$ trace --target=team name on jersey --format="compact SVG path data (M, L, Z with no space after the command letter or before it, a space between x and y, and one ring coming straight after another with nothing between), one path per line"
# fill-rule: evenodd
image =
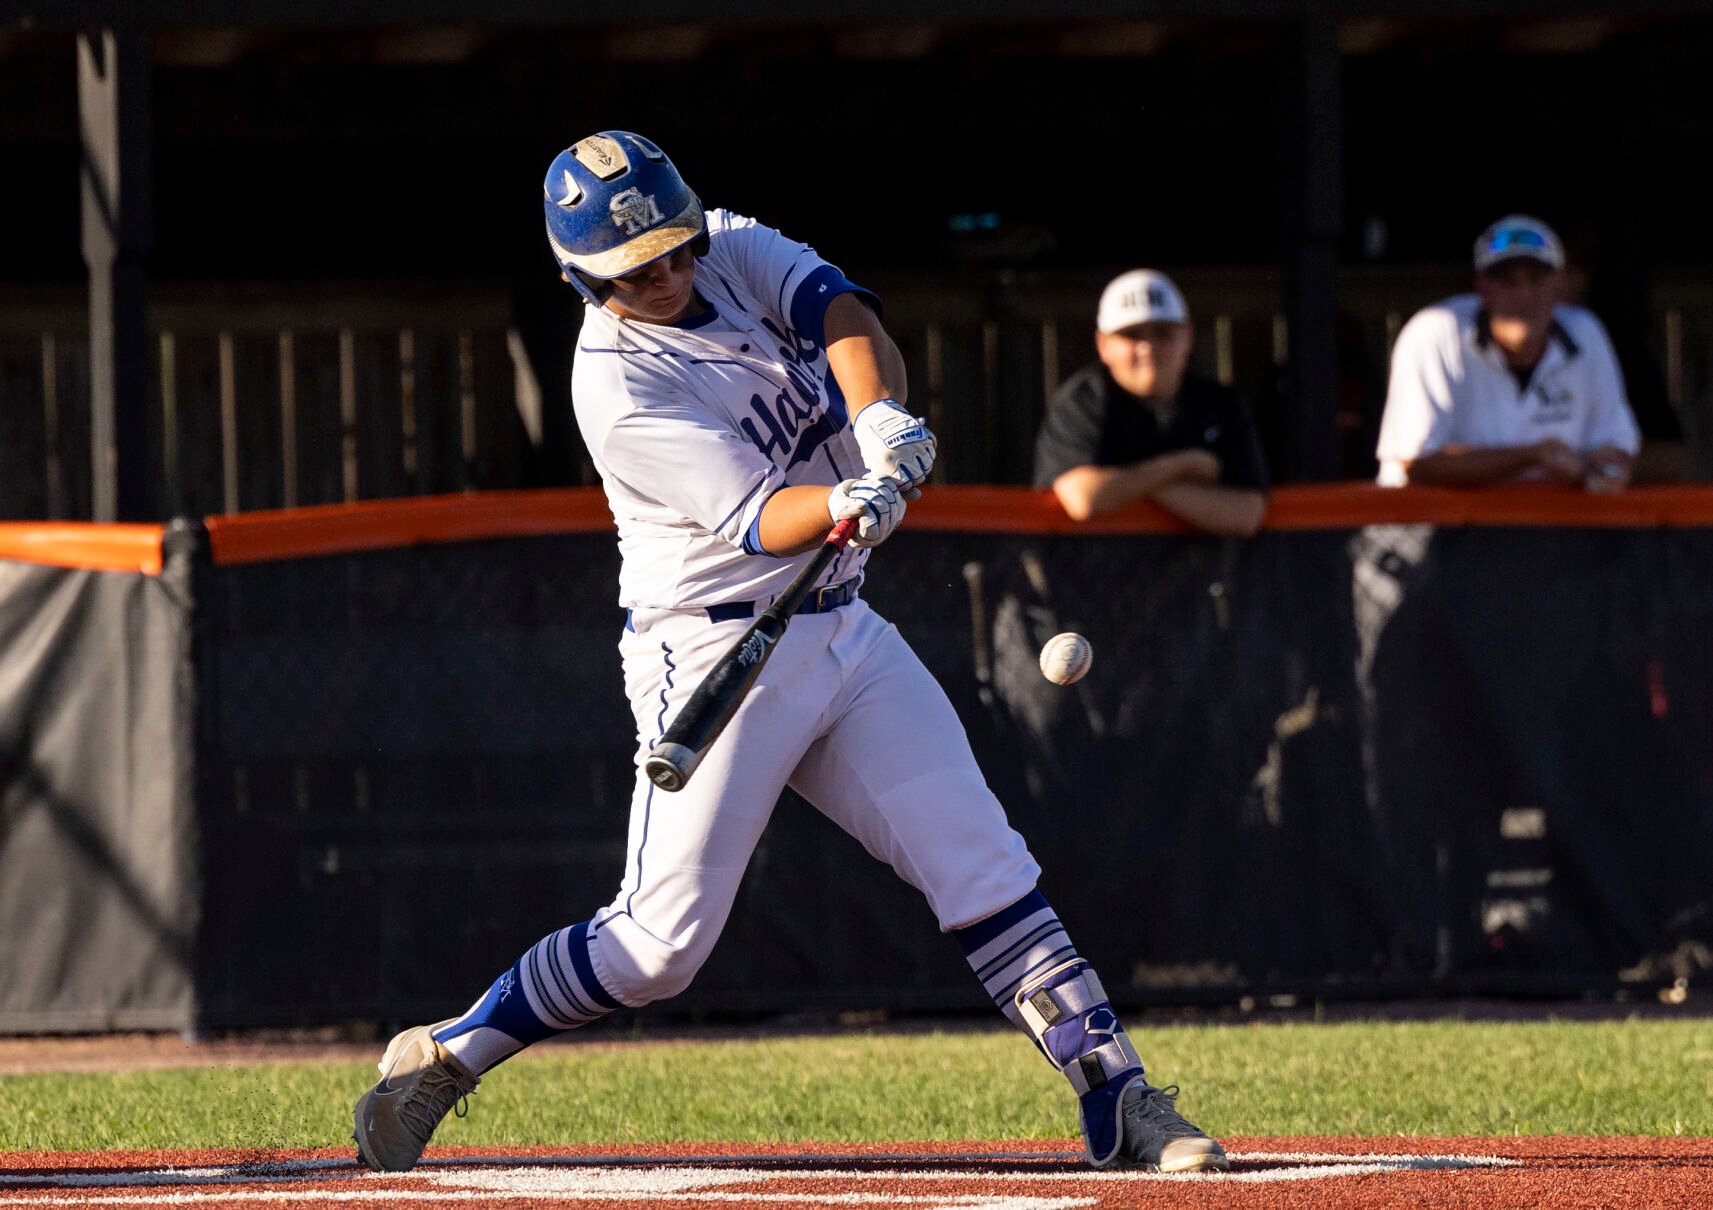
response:
M785 471L807 462L844 422L823 395L819 380L809 363L820 358L821 350L815 343L790 328L782 330L767 316L761 322L776 339L778 356L788 384L769 401L762 393L753 393L748 403L753 416L740 418L737 424L748 440Z

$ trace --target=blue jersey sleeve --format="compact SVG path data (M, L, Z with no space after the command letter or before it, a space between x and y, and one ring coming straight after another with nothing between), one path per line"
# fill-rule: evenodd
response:
M848 280L837 267L823 262L796 285L789 304L789 315L794 329L811 340L818 347L825 347L824 319L826 311L834 299L843 293L854 293L879 316L883 313L880 300L874 293Z

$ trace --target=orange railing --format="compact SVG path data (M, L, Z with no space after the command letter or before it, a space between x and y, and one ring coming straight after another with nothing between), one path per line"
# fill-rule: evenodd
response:
M146 524L100 524L73 522L0 522L0 559L68 567L159 575L162 569L162 526Z
M213 562L226 565L340 554L421 544L605 530L613 525L601 491L593 487L434 496L215 516L205 519ZM1713 526L1713 485L1649 486L1608 497L1559 488L1521 487L1481 489L1381 488L1365 483L1281 486L1272 495L1264 528L1278 531L1354 528L1372 524L1406 524L1628 528ZM1160 507L1142 503L1090 522L1072 522L1048 493L1018 487L933 486L910 508L906 528L926 532L1093 534L1188 532L1188 527ZM74 567L159 574L162 564L162 525L43 522L0 523L0 559Z

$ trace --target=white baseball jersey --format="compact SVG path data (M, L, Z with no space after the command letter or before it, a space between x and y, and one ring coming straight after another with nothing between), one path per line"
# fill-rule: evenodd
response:
M1451 445L1494 448L1522 446L1553 437L1582 452L1610 445L1634 454L1641 443L1612 345L1600 320L1584 308L1566 305L1555 307L1547 350L1523 388L1485 329L1478 296L1467 293L1422 309L1404 326L1393 349L1389 389L1378 441L1379 483L1394 486L1406 484L1405 464Z
M756 536L760 512L773 493L785 485L834 484L865 472L839 387L827 370L821 319L833 296L858 289L808 247L742 216L716 210L708 213L709 252L695 264L695 289L713 310L680 327L629 321L602 307L588 306L574 361L573 390L577 419L616 520L621 551L620 604L629 607L685 608L740 601L771 601L813 554L783 560L761 553ZM821 580L834 584L859 575L868 551L848 547Z
M783 485L834 484L865 471L838 386L827 368L822 323L829 299L857 288L812 250L746 218L715 210L708 213L709 252L695 263L694 288L713 309L682 327L628 321L603 308L588 307L572 373L576 413L617 522L622 558L620 595L629 617L619 645L639 744L626 870L619 894L589 925L588 950L595 979L620 1003L636 1006L678 992L710 952L729 911L748 861L783 787L790 785L924 894L943 928L961 927L1015 903L1033 889L1040 870L979 772L955 711L897 631L859 598L830 611L797 616L721 736L683 789L666 795L639 772L647 752L720 658L813 554L779 559L760 550L756 537L761 509ZM860 574L869 551L847 548L822 580L836 584ZM708 605L754 604L740 616L710 616Z

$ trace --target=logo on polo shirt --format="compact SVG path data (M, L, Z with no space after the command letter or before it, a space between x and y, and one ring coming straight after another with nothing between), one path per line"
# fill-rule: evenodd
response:
M1573 391L1567 386L1543 382L1534 384L1529 393L1536 401L1536 414L1533 418L1536 423L1554 423L1566 418L1573 407Z

